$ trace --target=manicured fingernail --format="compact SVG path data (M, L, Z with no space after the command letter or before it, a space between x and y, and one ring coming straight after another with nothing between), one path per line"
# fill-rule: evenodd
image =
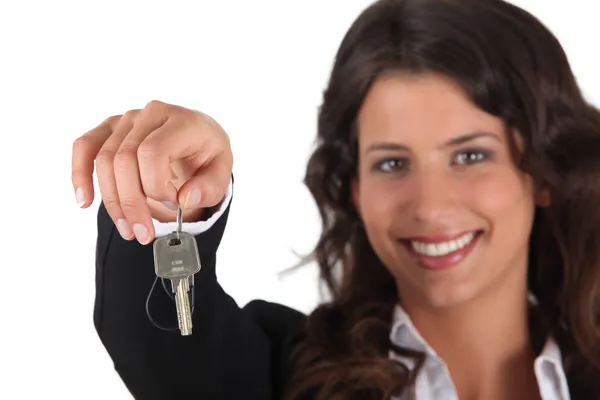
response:
M184 205L184 208L195 208L199 206L200 205L201 195L199 189L193 189L193 190L189 192L186 201Z
M119 232L124 239L129 240L133 239L134 234L133 233L129 224L125 219L119 219L117 222L117 227L119 231Z
M163 204L169 209L173 211L177 211L178 205L171 201L164 201Z
M76 201L79 208L81 208L85 203L85 195L83 189L79 188L77 188L76 193Z
M141 224L140 224L135 223L133 227L133 231L134 231L136 237L141 244L147 244L149 241L149 233L145 226Z

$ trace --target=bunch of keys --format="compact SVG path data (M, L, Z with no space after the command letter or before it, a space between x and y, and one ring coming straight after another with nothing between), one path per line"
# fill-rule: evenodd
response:
M194 235L182 231L182 208L178 205L177 216L177 230L163 237L156 239L153 246L154 252L155 273L159 278L168 279L171 281L172 290L175 296L175 301L180 332L183 336L191 335L192 331L192 314L188 295L191 287L193 291L194 279L194 275L200 271L201 267L198 249Z

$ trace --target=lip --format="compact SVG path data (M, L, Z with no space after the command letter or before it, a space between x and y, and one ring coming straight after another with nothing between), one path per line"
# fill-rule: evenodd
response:
M419 266L425 269L437 271L450 269L456 266L466 259L479 242L483 232L479 230L474 231L466 231L463 233L455 235L443 235L406 239L401 241L411 256ZM415 252L410 242L413 240L416 241L421 241L424 243L435 243L450 240L460 237L469 232L474 232L475 236L471 242L463 248L442 256L428 256ZM444 238L444 240L439 240L440 236Z

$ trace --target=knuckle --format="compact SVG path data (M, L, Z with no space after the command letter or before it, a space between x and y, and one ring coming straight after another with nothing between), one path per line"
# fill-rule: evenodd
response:
M77 168L73 168L71 174L71 179L73 183L77 183L85 181L87 177L86 175L81 169Z
M182 127L186 127L194 125L197 126L206 126L209 122L206 115L199 111L179 106L173 105L169 107L169 117L177 126Z
M137 148L134 146L126 144L122 144L115 153L114 158L115 163L118 162L126 161L131 159L135 159L136 157Z
M137 149L137 157L140 159L144 159L155 158L160 150L160 144L157 140L147 139L141 143Z
M112 115L114 116L110 116L104 120L103 124L108 124L106 125L112 126L116 125L121 119L123 115Z
M111 149L103 147L98 153L97 157L96 158L96 162L97 164L106 165L112 164L115 156L115 152Z
M113 161L113 168L115 172L121 173L131 168L131 163L133 162L137 163L137 160L135 156L135 152L131 153L124 151L116 154Z
M73 151L76 152L83 152L88 149L91 145L90 139L88 136L84 135L76 139L73 143Z
M142 202L137 200L137 199L130 197L125 197L120 199L120 204L121 208L126 215L132 215L136 213L140 208L142 204Z
M125 112L122 117L121 120L129 122L133 122L136 118L139 113L139 110L129 110Z
M103 199L103 203L104 203L106 208L109 209L114 209L120 207L120 205L118 199L112 197L104 196Z
M187 126L192 125L199 125L203 126L205 125L209 125L209 120L206 115L200 112L192 110L186 109L182 109L177 112L176 116L179 122L179 123L183 124Z
M122 212L119 201L117 199L104 197L102 200L106 209L109 214L115 221L122 216Z
M153 111L159 109L163 109L166 105L165 103L158 100L151 100L145 105L144 109L149 111Z

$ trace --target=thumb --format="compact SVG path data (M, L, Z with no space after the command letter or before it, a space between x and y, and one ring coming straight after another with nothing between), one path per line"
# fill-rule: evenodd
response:
M218 165L218 162L202 168L191 178L181 186L178 192L178 198L179 204L182 204L184 210L189 210L207 208L215 206L223 200L230 180L230 172L227 172L227 168Z

